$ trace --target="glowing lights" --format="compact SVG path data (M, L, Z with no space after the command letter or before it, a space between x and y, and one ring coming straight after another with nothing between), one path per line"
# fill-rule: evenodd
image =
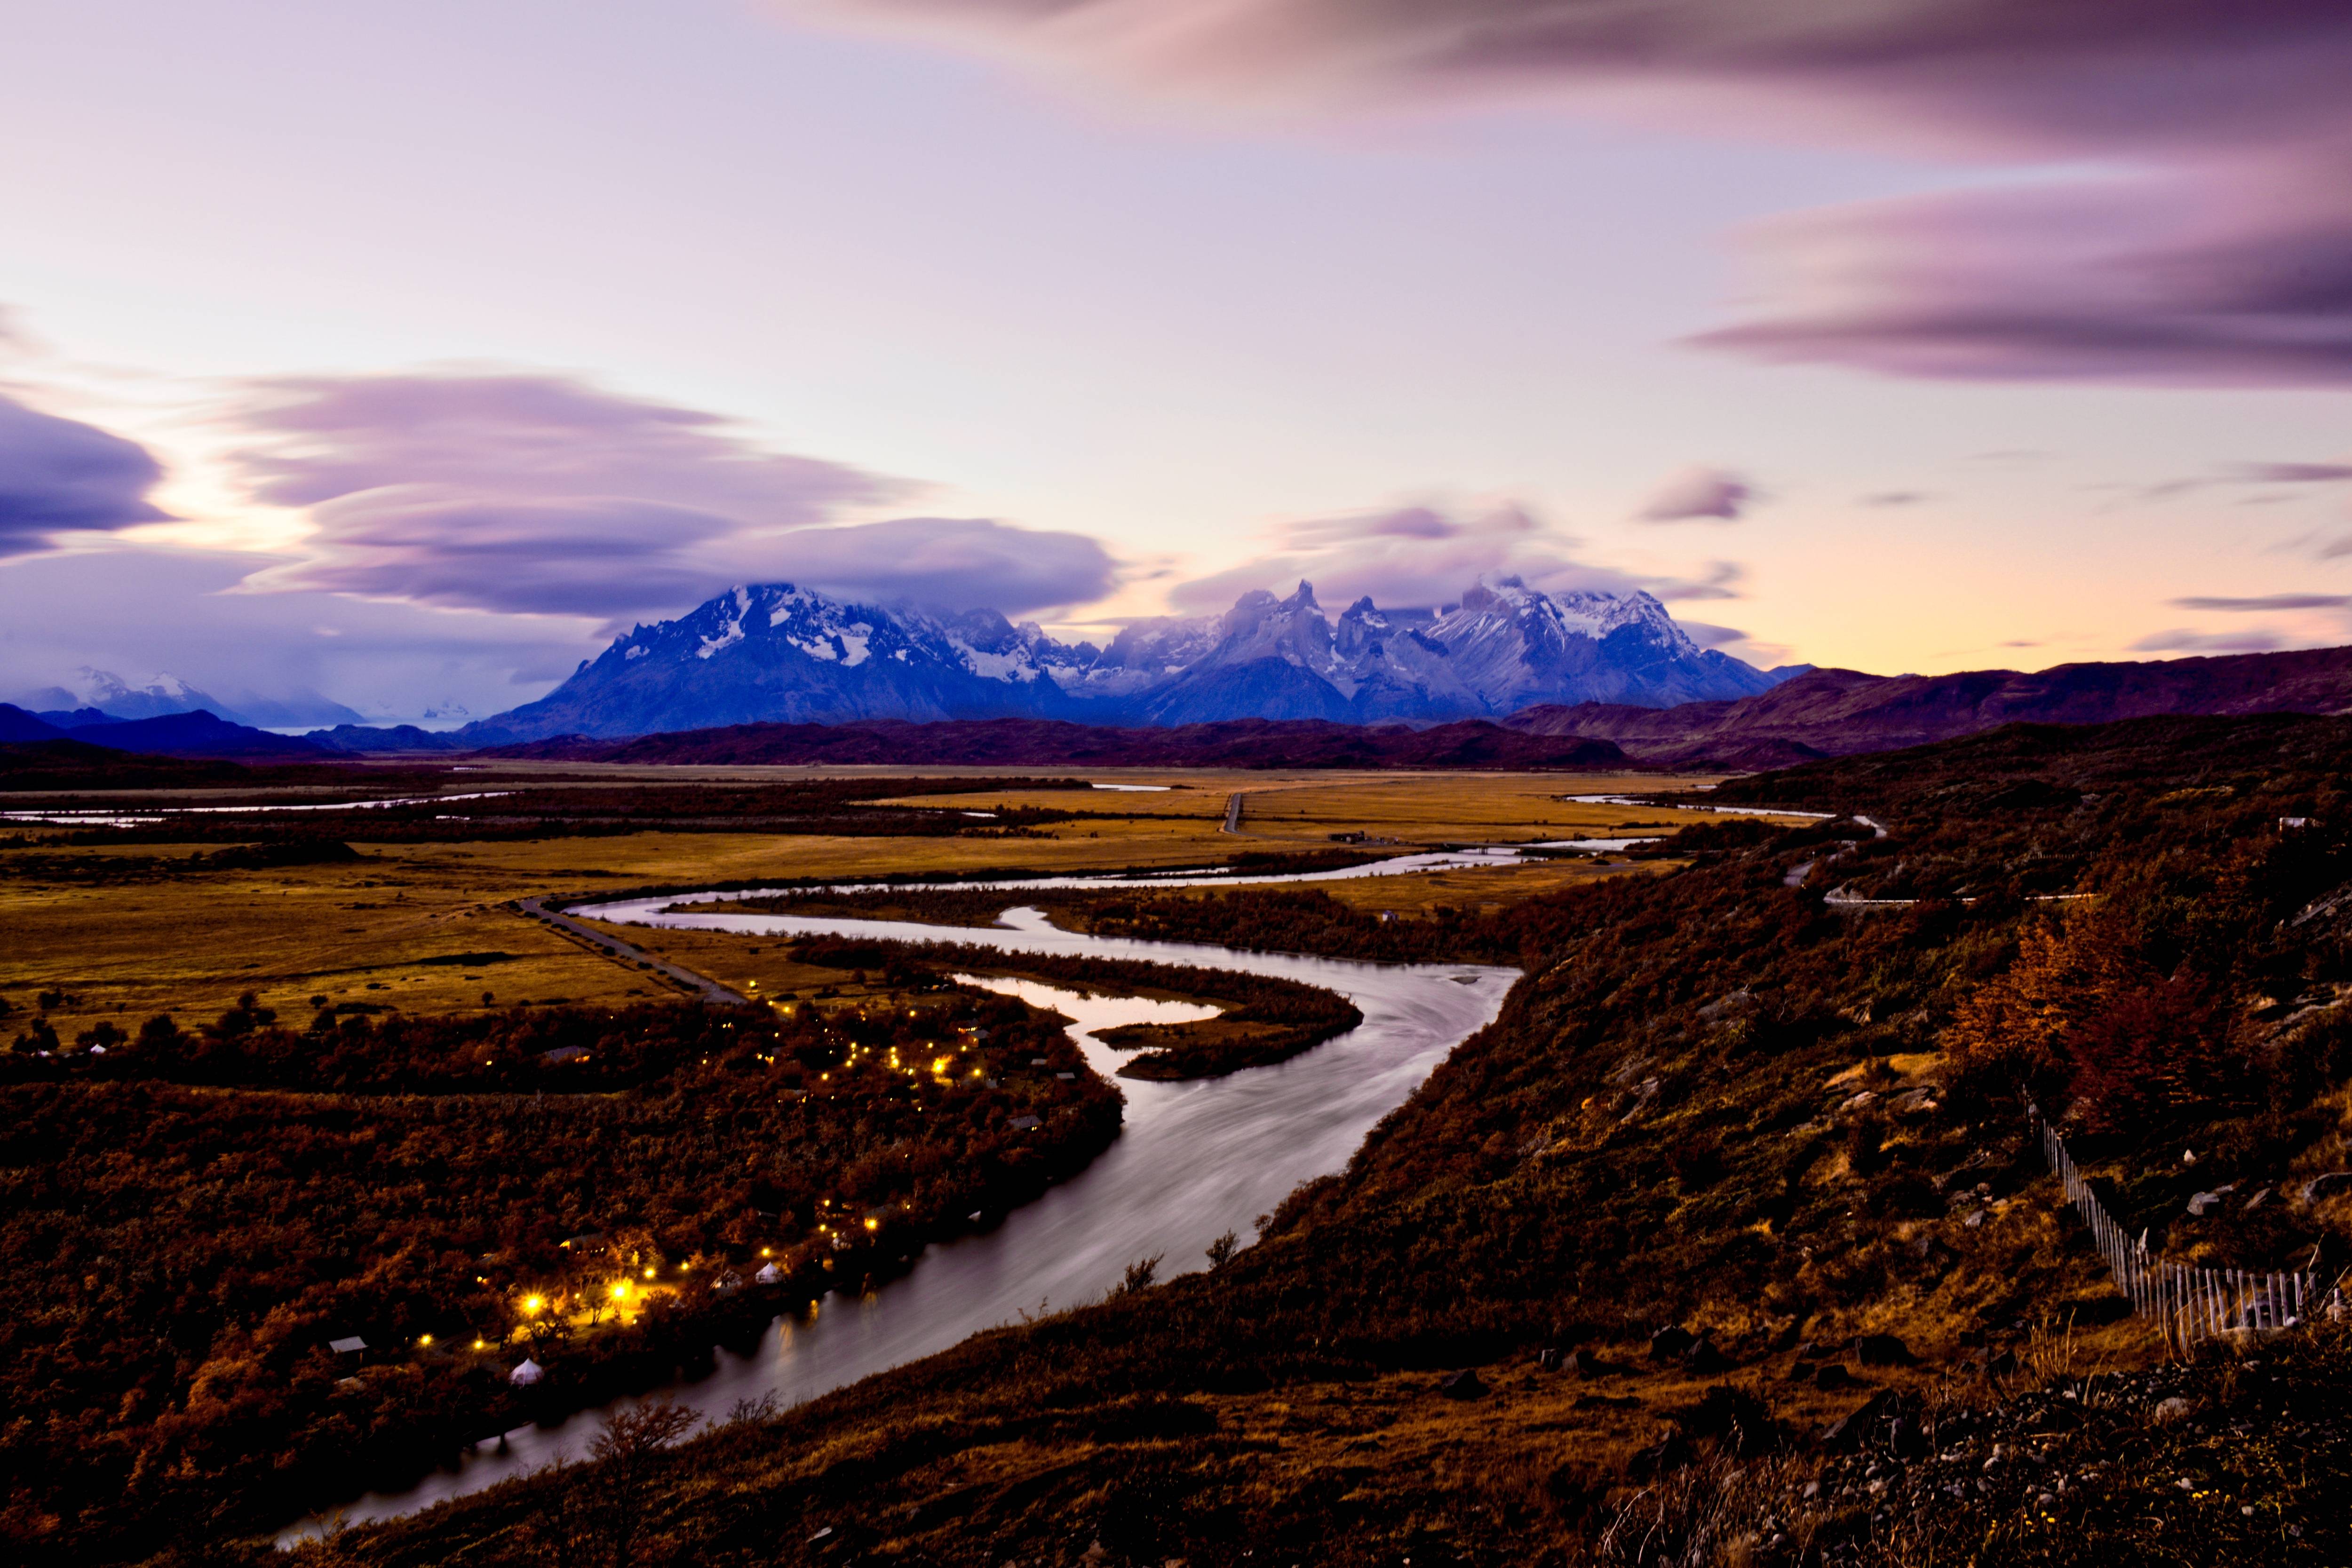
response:
M611 1298L616 1301L627 1300L629 1292L629 1284L625 1280L614 1282L610 1289Z
M534 1294L526 1297L522 1304L526 1315L535 1316L544 1310L546 1303L541 1296Z
M420 1348L429 1348L433 1343L433 1335L428 1333L420 1336L417 1343Z
M654 1279L656 1271L655 1268L648 1266L644 1270L644 1277L649 1280Z

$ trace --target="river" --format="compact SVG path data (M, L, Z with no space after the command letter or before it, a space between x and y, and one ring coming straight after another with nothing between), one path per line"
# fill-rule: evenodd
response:
M982 1232L929 1247L907 1274L862 1298L828 1295L811 1319L781 1318L750 1357L719 1350L716 1372L660 1392L718 1421L743 1400L797 1404L1029 1313L1101 1299L1132 1260L1160 1254L1162 1279L1202 1267L1205 1246L1228 1229L1250 1238L1254 1222L1304 1180L1340 1169L1376 1122L1407 1098L1453 1047L1495 1018L1517 970L1466 965L1380 965L1191 945L1102 938L1055 929L1034 908L1010 909L995 929L695 911L675 895L572 907L579 915L618 923L770 936L840 934L925 942L957 941L1013 953L1084 954L1206 967L1287 977L1346 994L1364 1015L1360 1027L1290 1061L1215 1080L1172 1083L1118 1080L1127 1103L1118 1140L1082 1172ZM404 1491L377 1493L288 1530L281 1543L315 1532L335 1519L355 1523L411 1513L584 1451L601 1423L590 1411L551 1429L528 1426L506 1433L507 1453L484 1450ZM1094 1030L1189 1015L1136 998L1091 998L1027 982L988 981L1073 1018L1073 1034L1096 1070L1110 1074L1126 1059L1092 1040Z

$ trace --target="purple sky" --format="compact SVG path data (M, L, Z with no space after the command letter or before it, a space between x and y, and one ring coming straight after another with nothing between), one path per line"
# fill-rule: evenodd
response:
M1376 0L575 4L426 0L399 9L80 0L18 7L0 57L0 696L88 664L265 696L317 689L376 716L496 709L535 695L610 632L751 578L1002 607L1076 633L1311 576L1324 602L1410 602L1504 569L1545 584L1643 585L1742 657L1920 670L2345 642L2351 628L2352 18L2340 5L1916 0L1763 8L1738 0Z

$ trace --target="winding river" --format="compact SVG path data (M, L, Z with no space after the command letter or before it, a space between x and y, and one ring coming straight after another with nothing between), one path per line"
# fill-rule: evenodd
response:
M1359 1028L1291 1061L1216 1080L1173 1083L1118 1081L1127 1100L1121 1135L1084 1171L984 1232L930 1246L908 1273L862 1298L828 1295L810 1320L782 1317L748 1358L719 1350L714 1374L660 1392L716 1420L742 1400L799 1404L877 1372L945 1349L974 1333L1033 1312L1099 1300L1136 1259L1162 1255L1161 1278L1202 1267L1203 1248L1228 1229L1250 1237L1254 1222L1301 1182L1340 1168L1377 1121L1405 1100L1454 1046L1495 1019L1517 970L1465 965L1382 965L1093 936L1055 929L1034 908L1010 909L993 929L697 911L694 904L751 895L730 893L573 905L569 913L609 922L769 936L826 934L976 944L1009 953L1083 954L1206 967L1297 979L1345 993L1364 1014ZM353 1522L405 1515L568 1457L581 1457L599 1426L595 1411L553 1428L526 1426L506 1434L506 1453L484 1450L404 1491L375 1494L286 1531L281 1542L316 1532L334 1519ZM1171 1021L1189 1012L1134 998L1090 998L1027 982L988 982L1072 1017L1076 1041L1097 1069L1108 1074L1125 1059L1093 1040L1093 1031L1128 1021Z

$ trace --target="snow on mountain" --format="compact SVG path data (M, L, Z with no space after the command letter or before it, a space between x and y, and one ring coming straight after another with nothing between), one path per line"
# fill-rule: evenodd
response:
M1253 591L1222 616L1155 618L1128 626L1107 648L1059 643L1033 622L1013 623L999 613L854 604L787 583L740 586L676 620L634 628L544 698L459 732L483 743L569 733L616 736L742 723L1037 716L1170 725L1244 716L1425 722L1504 715L1533 704L1591 701L1657 706L1702 698L1736 698L1769 689L1774 677L1692 642L1653 596L1580 591L1552 596L1507 577L1476 585L1443 611L1382 611L1362 599L1332 620L1304 582L1287 598Z

